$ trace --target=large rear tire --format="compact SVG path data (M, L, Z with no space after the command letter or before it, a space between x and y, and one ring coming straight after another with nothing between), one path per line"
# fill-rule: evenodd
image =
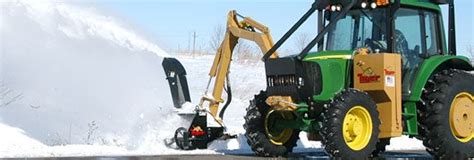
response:
M325 110L323 116L322 129L319 131L322 137L322 143L325 147L326 152L333 158L352 159L368 159L376 149L377 141L378 143L379 125L380 125L379 114L376 108L376 104L367 93L359 91L355 89L349 89L340 93L334 97L330 104Z
M444 70L432 76L425 88L425 92L422 97L425 104L422 109L419 109L421 115L419 120L423 130L423 142L428 152L437 158L442 159L465 159L474 157L474 76L466 72L454 69Z
M275 110L271 110L270 106L266 104L265 100L267 99L266 93L262 91L260 94L255 96L254 100L251 100L245 118L245 122L244 127L246 131L245 135L248 143L253 151L259 156L272 157L286 156L290 152L293 150L299 137L299 130L289 129L285 129L280 131L276 133L269 127L271 122L268 120L271 114L275 114ZM282 117L286 117L283 114Z

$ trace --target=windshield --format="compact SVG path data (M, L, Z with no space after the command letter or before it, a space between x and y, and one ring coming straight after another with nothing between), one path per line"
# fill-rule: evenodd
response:
M357 48L366 47L370 49L375 52L383 52L387 50L386 31L386 15L385 9L365 10L361 10L359 9L350 11L346 16L338 21L333 29L328 32L327 39L327 45L326 50L353 50Z

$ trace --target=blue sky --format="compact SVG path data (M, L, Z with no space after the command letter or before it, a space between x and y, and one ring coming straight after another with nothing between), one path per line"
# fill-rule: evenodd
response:
M197 32L197 47L206 47L216 26L224 25L226 21L226 15L229 10L236 10L243 15L252 17L266 25L270 28L275 41L281 37L298 19L301 15L305 13L312 3L312 0L224 0L206 0L200 1L194 0L141 0L135 1L129 0L121 0L117 1L107 1L97 2L98 6L119 15L127 21L142 28L156 40L163 49L170 50L179 48L183 49L188 47L192 32ZM456 11L458 48L460 55L470 44L474 45L474 2L471 0L456 0ZM296 34L306 33L316 35L316 18L314 15ZM284 48L291 48L295 45L291 38ZM447 14L445 14L445 23L447 23ZM442 8L447 12L447 7Z

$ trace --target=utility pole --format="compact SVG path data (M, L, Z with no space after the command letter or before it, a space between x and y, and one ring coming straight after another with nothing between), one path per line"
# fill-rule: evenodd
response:
M188 38L187 50L183 52L186 54L190 54L189 53L191 50L191 35L188 31L187 39Z
M192 54L194 59L195 53L195 47L196 39L197 35L196 37L196 31L194 31L193 34L193 49Z

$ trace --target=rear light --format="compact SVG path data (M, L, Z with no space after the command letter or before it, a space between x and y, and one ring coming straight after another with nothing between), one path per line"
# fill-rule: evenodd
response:
M374 9L381 6L385 6L389 4L390 4L390 0L362 0L364 1L360 4L363 9L367 8L369 5L370 3L370 8Z
M362 2L361 5L361 7L365 9L367 6L368 5L367 2Z
M389 0L375 0L375 1L378 7L379 6L384 6L389 4Z

